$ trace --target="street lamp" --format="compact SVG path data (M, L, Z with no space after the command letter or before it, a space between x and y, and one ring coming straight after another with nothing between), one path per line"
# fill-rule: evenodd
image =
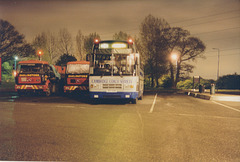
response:
M18 56L14 56L14 70L12 72L14 73L12 73L15 78L17 74L16 70L17 68L17 64Z
M218 48L213 48L213 50L218 50L218 62L217 75L217 81L219 78L219 68L220 54L220 49Z
M177 75L178 61L178 54L174 53L171 54L171 58L174 62L176 59L176 69L175 82L173 80L173 84L174 88L176 88L177 80ZM173 71L173 75L174 77L174 73ZM174 79L174 78L173 77L173 79Z
M177 70L178 57L179 56L175 53L174 52L171 56L172 60L176 60L176 68Z
M16 65L17 67L16 63L18 59L18 56L16 56L14 57L15 65L14 63L15 67L14 68L16 72Z
M42 50L38 50L37 53L38 57L39 55L39 59L41 62L41 56L43 55L43 51Z

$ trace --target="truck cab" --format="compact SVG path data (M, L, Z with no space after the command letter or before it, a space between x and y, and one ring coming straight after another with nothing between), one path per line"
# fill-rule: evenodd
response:
M67 64L65 78L64 93L69 94L67 93L76 92L88 92L89 88L89 64L91 64L87 61L71 61L73 62L68 62Z
M60 79L61 81L61 76L57 71L53 65L49 65L49 63L45 61L31 60L27 61L22 61L18 62L15 80L15 92L16 90L20 96L29 92L37 93L38 92L43 93L47 96L51 95L51 93L55 93L57 89Z

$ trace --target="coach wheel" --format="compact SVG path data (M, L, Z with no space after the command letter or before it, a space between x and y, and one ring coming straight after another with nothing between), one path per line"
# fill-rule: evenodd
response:
M132 99L132 104L137 104L137 97L136 99Z
M98 105L100 103L99 99L92 99L92 103L95 105Z
M142 100L143 98L143 94L137 99Z

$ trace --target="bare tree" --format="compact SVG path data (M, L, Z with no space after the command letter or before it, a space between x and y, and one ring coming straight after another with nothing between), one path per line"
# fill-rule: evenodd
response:
M55 62L59 55L58 56L57 49L57 39L55 35L54 37L54 34L50 32L48 32L47 35L47 40L46 49L49 55L50 59L50 63L53 64Z
M67 54L71 55L73 52L73 46L72 37L69 31L65 28L64 29L60 29L59 33L58 34L58 48L59 52L62 56L62 54Z
M100 39L99 33L98 35L95 31L95 33L91 33L87 36L85 37L84 42L84 47L86 51L86 54L90 54L92 52L92 48L94 43L94 39Z
M76 44L78 55L80 59L81 60L85 60L86 56L86 51L84 47L84 36L81 31L82 30L79 30L77 35L76 38Z
M43 55L43 60L49 61L51 64L55 62L58 57L57 40L56 36L54 36L54 34L50 32L43 32L36 36L33 42L33 44L36 50L42 50L44 54Z
M36 48L41 48L39 49L44 48L45 48L47 42L46 33L42 32L43 33L38 34L34 39L32 43L35 47Z
M130 38L131 36L126 33L122 31L119 32L114 34L113 37L114 40L126 40Z

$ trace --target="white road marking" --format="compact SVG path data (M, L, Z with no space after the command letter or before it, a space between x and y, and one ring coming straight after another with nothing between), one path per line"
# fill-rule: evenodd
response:
M27 105L34 106L38 104L34 103L24 103L24 105Z
M58 105L55 107L64 108L76 108L85 109L85 107L79 107L76 105Z
M58 105L55 107L76 107L74 106L62 105Z
M240 112L240 110L226 105L219 103L215 101L212 101L213 103L223 106L227 108L235 111Z
M233 96L234 95L230 96L231 95L227 96L213 96L212 95L211 100L218 101L229 101L236 102L240 102L240 96L239 95Z
M167 102L166 105L170 107L174 107L172 103Z
M190 117L194 117L209 118L213 118L226 119L230 119L228 118L235 119L240 119L240 118L236 117L230 117L216 116L203 115L189 114L175 114L173 115L185 116Z
M157 96L157 93L156 93L153 103L149 112L150 113L152 113L154 108Z
M144 129L144 125L142 117L137 108L136 106L136 111L141 122L141 131L142 139L144 136L144 132L143 134Z

